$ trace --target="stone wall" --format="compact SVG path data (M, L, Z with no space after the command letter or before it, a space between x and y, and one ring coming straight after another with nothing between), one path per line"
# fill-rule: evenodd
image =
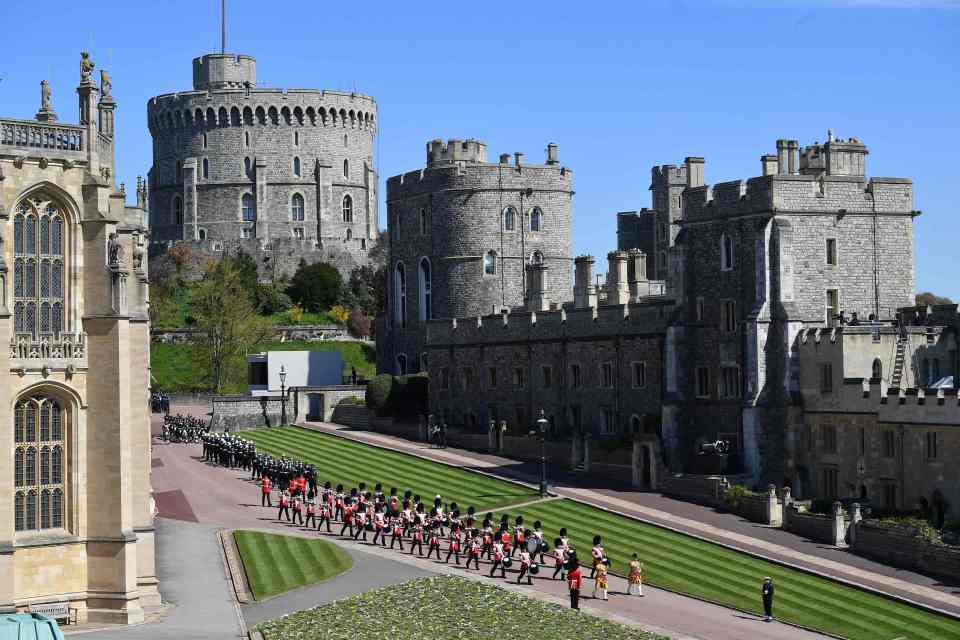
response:
M212 398L212 416L210 420L210 431L224 431L228 429L232 431L279 426L281 422L281 400L277 397L225 396L220 396ZM289 400L287 406L288 421L294 417L294 407Z
M289 326L279 325L274 328L274 333L271 339L275 341L302 341L313 342L336 341L356 341L346 330L335 325L293 325ZM198 330L189 328L178 328L174 329L151 329L151 341L155 343L174 343L178 344L191 342L198 336Z
M721 476L702 476L679 474L672 474L662 479L661 490L664 495L685 499L701 504L712 506L724 506L723 495L728 485L727 477Z
M334 423L350 427L356 429L365 429L369 428L370 422L370 413L365 405L343 404L339 404L333 409L333 414L330 421Z
M849 522L842 510L836 504L833 515L814 514L805 511L797 505L793 504L785 508L783 514L783 529L811 540L837 546L845 546L846 535Z
M960 547L930 544L915 536L869 521L860 521L851 528L851 548L855 553L873 558L890 565L954 579L960 576Z

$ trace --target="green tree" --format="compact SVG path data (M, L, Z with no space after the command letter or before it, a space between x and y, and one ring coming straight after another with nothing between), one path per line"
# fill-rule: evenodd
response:
M947 297L941 297L929 292L922 292L915 295L915 303L917 306L926 305L938 305L953 304L953 301Z
M317 312L328 309L339 301L343 283L339 272L334 266L327 263L322 263L307 264L302 261L291 281L290 286L287 292L293 301L308 311Z
M233 261L225 260L209 265L202 280L197 284L191 298L190 308L199 331L195 340L199 355L208 362L211 387L218 394L228 382L227 374L232 364L236 364L244 358L251 347L269 337L272 332L272 324L269 319L259 316L250 291L247 287L242 273Z

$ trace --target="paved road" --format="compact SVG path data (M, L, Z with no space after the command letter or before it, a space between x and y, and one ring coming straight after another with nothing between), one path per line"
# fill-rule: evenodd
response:
M258 488L247 479L247 474L206 464L199 459L201 446L155 443L154 456L158 461L153 470L153 481L160 510L183 521L165 526L162 535L182 527L207 527L210 534L217 527L239 528L248 527L296 533L298 529L275 521L275 510L259 507ZM778 623L764 623L755 617L647 586L644 599L615 595L627 589L621 580L613 578L610 591L615 594L609 602L586 601L583 607L586 611L663 631L675 637L717 640L795 640L820 639L824 636ZM335 543L342 544L353 553L359 550L409 567L421 576L426 572L453 573L502 585L529 595L563 602L566 594L565 586L560 580L538 579L533 587L510 585L516 574L508 575L508 582L479 576L476 571L467 572L463 569L339 539L335 536L324 536ZM286 601L292 606L319 604L324 597L339 597L347 592L334 590L331 583L329 592L321 584L306 593L292 596ZM355 583L357 587L381 582L378 576L368 575L369 565L361 562L358 567L342 577L343 584ZM271 615L269 602L250 610L252 620ZM203 588L228 592L223 581L208 583ZM132 629L107 638L134 637L125 634L139 631ZM161 592L165 594L173 586L161 581ZM202 590L195 596L198 602L203 598ZM232 626L218 615L224 627ZM228 635L235 632L232 628L221 631ZM160 625L150 625L139 628L146 630ZM200 524L190 524L194 518Z
M595 477L556 469L554 490L560 495L582 500L738 548L797 565L843 580L868 586L960 615L960 579L951 583L879 563L844 550L814 542L783 530L752 523L736 515L649 492L642 492ZM356 430L328 423L308 423L307 427L449 463L528 482L536 482L540 470L535 465L481 453L452 448L437 450L424 444L378 433Z

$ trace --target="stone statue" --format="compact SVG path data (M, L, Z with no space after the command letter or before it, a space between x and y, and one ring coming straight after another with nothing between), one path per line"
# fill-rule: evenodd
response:
M123 265L124 255L124 250L117 234L113 233L109 235L108 246L108 263L110 267L120 267Z
M91 75L95 65L93 61L90 58L90 53L85 51L81 53L81 61L80 65L81 75L81 84L87 84L91 83Z
M136 234L133 249L133 266L136 271L140 271L143 269L145 254L143 236L139 234Z
M108 99L112 98L112 84L110 74L105 70L100 70L101 82L101 95L102 99Z
M48 80L41 80L41 111L51 111L51 92Z

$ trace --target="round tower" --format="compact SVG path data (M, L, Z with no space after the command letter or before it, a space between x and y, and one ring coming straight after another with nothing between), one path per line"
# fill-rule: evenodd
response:
M548 145L544 164L525 164L522 153L504 154L497 163L486 162L486 145L477 139L428 142L426 168L387 179L387 193L390 269L388 322L390 353L381 354L381 368L388 370L421 370L424 325L431 319L474 317L535 304L540 308L561 304L572 296L572 245L571 240L572 172L558 163L556 145Z
M373 153L377 124L377 105L371 97L355 93L308 89L257 88L255 60L251 55L209 54L193 60L193 90L156 96L147 105L149 129L153 138L153 165L149 175L152 241L161 247L183 240L194 242L199 250L214 253L240 248L262 259L273 258L273 272L294 270L300 259L333 261L345 271L363 262L377 235L377 181Z

